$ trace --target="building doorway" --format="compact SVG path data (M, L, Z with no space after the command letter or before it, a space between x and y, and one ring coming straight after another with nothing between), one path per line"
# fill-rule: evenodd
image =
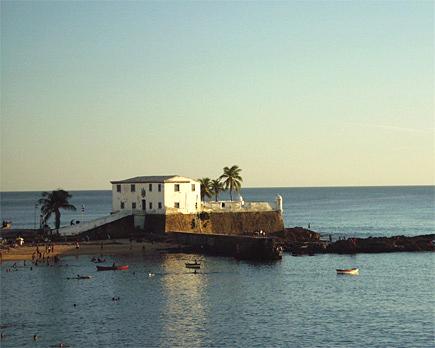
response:
M142 210L145 211L146 209L146 200L144 199L142 199L141 204Z

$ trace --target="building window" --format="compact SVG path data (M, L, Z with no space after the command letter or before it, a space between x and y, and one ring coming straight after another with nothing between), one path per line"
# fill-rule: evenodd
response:
M131 192L135 192L135 184L131 184Z
M152 202L149 202L149 209L152 209L153 205L152 206Z
M174 190L175 192L179 192L180 190L180 185L179 184L175 184L174 186Z
M152 192L152 184L149 184L149 192Z
M120 209L124 209L124 202L121 202L120 205Z
M158 209L162 209L162 204L160 201L158 204Z
M180 203L179 202L175 202L174 204L174 208L180 208Z
M133 210L136 209L136 202L132 202L132 208Z
M161 184L158 184L158 192L161 192Z
M191 189L193 193L195 190L195 184L191 184Z
M116 184L117 190L117 192L121 192L121 186L119 183L117 186Z

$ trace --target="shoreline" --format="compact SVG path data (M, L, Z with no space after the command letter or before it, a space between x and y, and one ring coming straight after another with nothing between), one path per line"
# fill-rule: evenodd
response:
M77 256L81 255L98 256L102 255L106 256L111 255L150 255L160 253L160 250L178 247L179 245L174 243L145 241L141 242L131 242L127 239L118 239L109 241L99 241L81 242L77 250L75 242L52 242L54 250L48 253L45 252L45 245L39 245L39 251L51 259L55 256L61 257L64 256ZM32 261L32 254L36 254L37 246L25 246L10 247L9 250L1 249L0 265L2 261Z
M285 252L291 253L293 256L323 254L327 253L336 254L379 253L388 252L412 252L435 251L435 234L422 235L410 237L402 236L358 238L349 238L333 242L322 240L320 233L300 227L286 228L282 232L269 234L269 237L276 238L277 244L281 246ZM151 255L174 250L188 252L203 252L207 254L214 251L199 249L190 243L179 242L171 238L140 239L139 241L125 238L119 238L108 240L96 240L80 242L78 250L74 241L64 242L58 241L52 243L54 251L47 252L46 243L39 243L40 258L34 258L40 262L46 262L47 256L53 263L54 257L87 255L92 256L131 255ZM4 261L32 261L38 246L24 245L0 249L0 264Z

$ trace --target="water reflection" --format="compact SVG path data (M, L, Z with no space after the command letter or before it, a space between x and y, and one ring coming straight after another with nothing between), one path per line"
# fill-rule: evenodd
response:
M203 261L201 269L195 274L193 270L185 269L185 262L190 260L171 255L165 255L162 261L162 269L165 276L162 277L162 288L164 292L165 303L164 306L165 316L171 319L165 321L164 327L165 335L172 338L173 342L166 342L166 344L183 346L187 343L194 346L204 346L204 325L208 316L208 309L205 303L205 290L207 286L207 276L204 272L205 266Z

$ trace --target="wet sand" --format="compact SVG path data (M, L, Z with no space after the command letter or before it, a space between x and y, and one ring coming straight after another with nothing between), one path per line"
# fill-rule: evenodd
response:
M127 239L119 239L117 240L103 241L103 248L100 241L81 242L77 250L75 243L54 243L54 251L44 255L46 256L50 256L50 258L56 255L60 256L81 255L90 255L94 256L105 255L119 255L140 254L147 253L145 254L159 253L159 250L173 247L177 245L169 243L144 241L139 243L134 241L132 243ZM9 250L1 249L1 261L11 261L32 260L33 253L36 253L36 246L28 246L24 245L19 247L11 248ZM42 253L46 252L45 245L40 245L38 250Z

